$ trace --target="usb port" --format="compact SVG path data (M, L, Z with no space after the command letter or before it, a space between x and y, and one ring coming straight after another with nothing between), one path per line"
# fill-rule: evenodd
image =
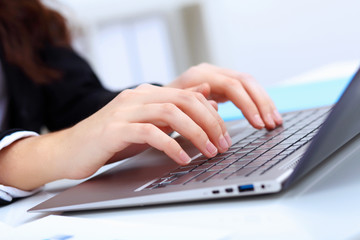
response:
M242 185L238 187L239 192L254 191L254 186L253 184L249 184L247 185Z

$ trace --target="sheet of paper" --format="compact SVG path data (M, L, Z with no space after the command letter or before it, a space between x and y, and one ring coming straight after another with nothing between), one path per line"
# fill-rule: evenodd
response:
M0 239L9 240L17 239L14 236L16 235L16 231L15 228L9 225L5 224L1 222L0 223Z
M51 215L36 221L14 228L16 230L11 239L44 240L82 240L103 239L110 240L133 239L205 239L229 239L230 234L220 230L199 228L196 226L192 227L176 226L170 226L165 223L156 223L156 222L149 224L138 222L125 222L121 221L77 218ZM2 240L7 238L0 237Z

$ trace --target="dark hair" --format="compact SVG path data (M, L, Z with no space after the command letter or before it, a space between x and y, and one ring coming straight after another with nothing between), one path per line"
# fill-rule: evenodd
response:
M60 77L61 73L46 66L39 54L41 49L48 45L70 47L70 36L65 19L57 12L46 7L38 0L0 0L0 42L3 48L4 54L7 61L18 66L36 83L45 83Z

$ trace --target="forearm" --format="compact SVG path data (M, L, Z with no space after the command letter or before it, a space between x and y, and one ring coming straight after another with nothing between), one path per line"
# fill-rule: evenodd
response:
M18 140L0 151L0 184L15 187L24 190L31 190L41 186L49 182L66 177L66 174L62 165L63 161L59 161L59 158L64 154L60 154L61 149L63 148L62 144L65 131L58 132L34 137L30 137Z

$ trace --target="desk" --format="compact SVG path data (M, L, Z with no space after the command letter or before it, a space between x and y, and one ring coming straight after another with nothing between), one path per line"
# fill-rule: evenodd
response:
M114 221L122 221L143 224L151 223L159 224L164 227L171 226L179 226L179 232L182 227L192 227L196 226L206 229L218 229L228 232L232 239L360 239L360 231L360 178L359 174L360 164L358 152L353 152L347 156L346 160L339 162L328 162L288 190L282 193L273 195L231 199L214 201L166 205L149 207L67 213L59 213L59 215L93 219L110 219ZM46 216L46 214L27 213L26 210L68 187L78 183L78 181L59 181L47 185L43 191L31 197L19 201L0 209L0 221L13 226L17 226ZM188 237L191 239L191 232Z

